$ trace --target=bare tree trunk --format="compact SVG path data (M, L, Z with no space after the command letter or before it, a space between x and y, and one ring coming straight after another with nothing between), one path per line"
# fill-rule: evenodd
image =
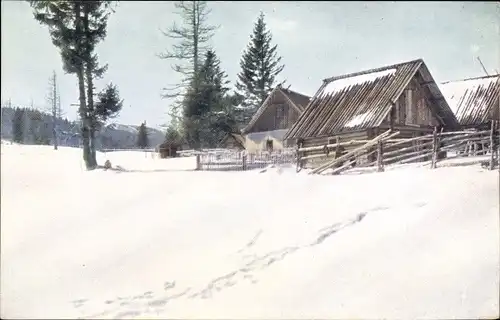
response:
M95 167L97 167L96 152L95 141L96 121L94 113L93 96L93 84L92 71L89 65L87 64L86 72L87 84L88 110L89 116L89 144L91 160L91 164Z
M58 150L57 131L58 102L57 97L56 75L55 71L54 70L52 81L52 128L53 142L54 150Z
M96 169L97 165L95 143L95 135L96 121L94 111L93 94L93 77L92 70L93 72L92 58L90 50L89 43L85 49L86 53L85 73L87 84L87 111L89 119L88 120L89 139L90 157L90 165ZM86 37L88 37L89 31L89 18L88 5L84 5L84 15L83 19L84 31ZM91 40L87 39L87 43Z
M89 120L89 146L90 150L91 162L92 166L97 167L96 152L95 139L96 124L96 120L93 111L93 99L91 98L93 94L93 90L92 88L93 84L91 70L87 69L87 80L88 84L87 93L88 98Z
M82 122L81 132L82 136L82 141L83 157L87 170L91 170L95 168L93 165L91 158L90 140L89 131L90 125L89 120L90 120L88 111L86 103L85 86L84 69L84 62L80 57L80 62L77 67L77 72L79 91L79 101L80 103L79 112ZM75 7L75 25L77 34L82 35L81 18L81 8L78 4Z
M89 136L89 119L88 114L86 108L86 103L85 88L83 70L78 70L77 74L78 78L79 90L79 96L80 106L79 110L80 116L82 120L82 124L81 129L82 139L83 157L87 170L93 169L91 161L91 156Z

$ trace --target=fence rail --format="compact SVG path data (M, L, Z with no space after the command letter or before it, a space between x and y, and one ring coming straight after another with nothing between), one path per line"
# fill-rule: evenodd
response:
M410 138L397 138L400 132L393 132L389 130L371 140L357 140L297 149L297 171L303 168L305 163L311 160L322 160L319 165L313 167L312 174L318 174L330 169L332 174L337 174L354 167L376 167L378 171L384 171L384 166L429 161L431 168L435 168L438 162L446 159L473 156L490 155L489 159L485 165L492 169L497 165L500 152L499 147L500 133L498 123L493 120L490 130L479 131L438 132L437 127L432 134ZM340 151L341 147L349 147L351 151Z
M144 149L138 148L103 148L99 149L99 151L104 153L111 152L117 152L128 151L147 152L155 152L157 151L153 148L148 148Z

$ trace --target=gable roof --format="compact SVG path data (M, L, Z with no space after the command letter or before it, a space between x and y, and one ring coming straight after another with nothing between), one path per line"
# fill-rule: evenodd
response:
M252 117L250 121L245 128L240 131L244 134L249 132L265 111L270 105L276 94L281 94L285 99L300 115L304 110L308 103L309 103L310 97L292 90L283 88L279 84L271 91L265 100Z
M479 125L493 119L498 119L499 115L498 107L500 92L500 74L486 76L459 80L443 82L440 87L442 92L460 124L464 126L470 126Z
M291 90L287 88L280 87L280 90L290 99L293 104L297 106L300 110L304 111L305 108L308 104L311 98L311 97L295 91Z
M437 107L432 110L433 113L440 122L451 127L457 127L458 123L437 85L422 59L419 59L384 67L325 79L319 89L297 121L287 133L283 139L310 137L314 136L318 137L346 131L360 130L379 126L389 113L393 105L418 71L423 81L422 85L427 86Z
M237 133L229 133L225 134L218 144L219 147L221 147L227 139L231 138L243 149L245 149L245 138L241 135Z

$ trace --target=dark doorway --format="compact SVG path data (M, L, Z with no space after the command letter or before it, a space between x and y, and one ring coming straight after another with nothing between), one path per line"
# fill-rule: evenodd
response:
M266 150L270 152L274 151L273 150L273 140L268 139L266 142Z

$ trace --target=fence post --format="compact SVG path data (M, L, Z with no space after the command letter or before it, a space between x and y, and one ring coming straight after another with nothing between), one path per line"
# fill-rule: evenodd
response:
M245 171L247 170L247 154L244 154L242 157L242 170Z
M340 150L340 141L339 136L336 136L336 142L337 146L336 144L335 158L339 156Z
M380 172L384 172L383 155L383 142L381 141L378 142L377 155L377 164L378 168L377 171Z
M437 156L438 150L438 146L437 131L437 127L434 127L433 136L433 141L432 145L433 147L432 152L431 169L437 168L436 167Z
M296 168L296 172L300 172L302 168L301 167L301 157L300 150L302 146L302 142L298 141L297 144L296 155L297 161Z
M488 169L493 170L494 168L494 137L495 121L492 120L491 122L490 135L490 146L489 150L490 154L490 168Z
M200 154L197 154L196 157L196 170L201 170L201 160L200 156L201 158Z

